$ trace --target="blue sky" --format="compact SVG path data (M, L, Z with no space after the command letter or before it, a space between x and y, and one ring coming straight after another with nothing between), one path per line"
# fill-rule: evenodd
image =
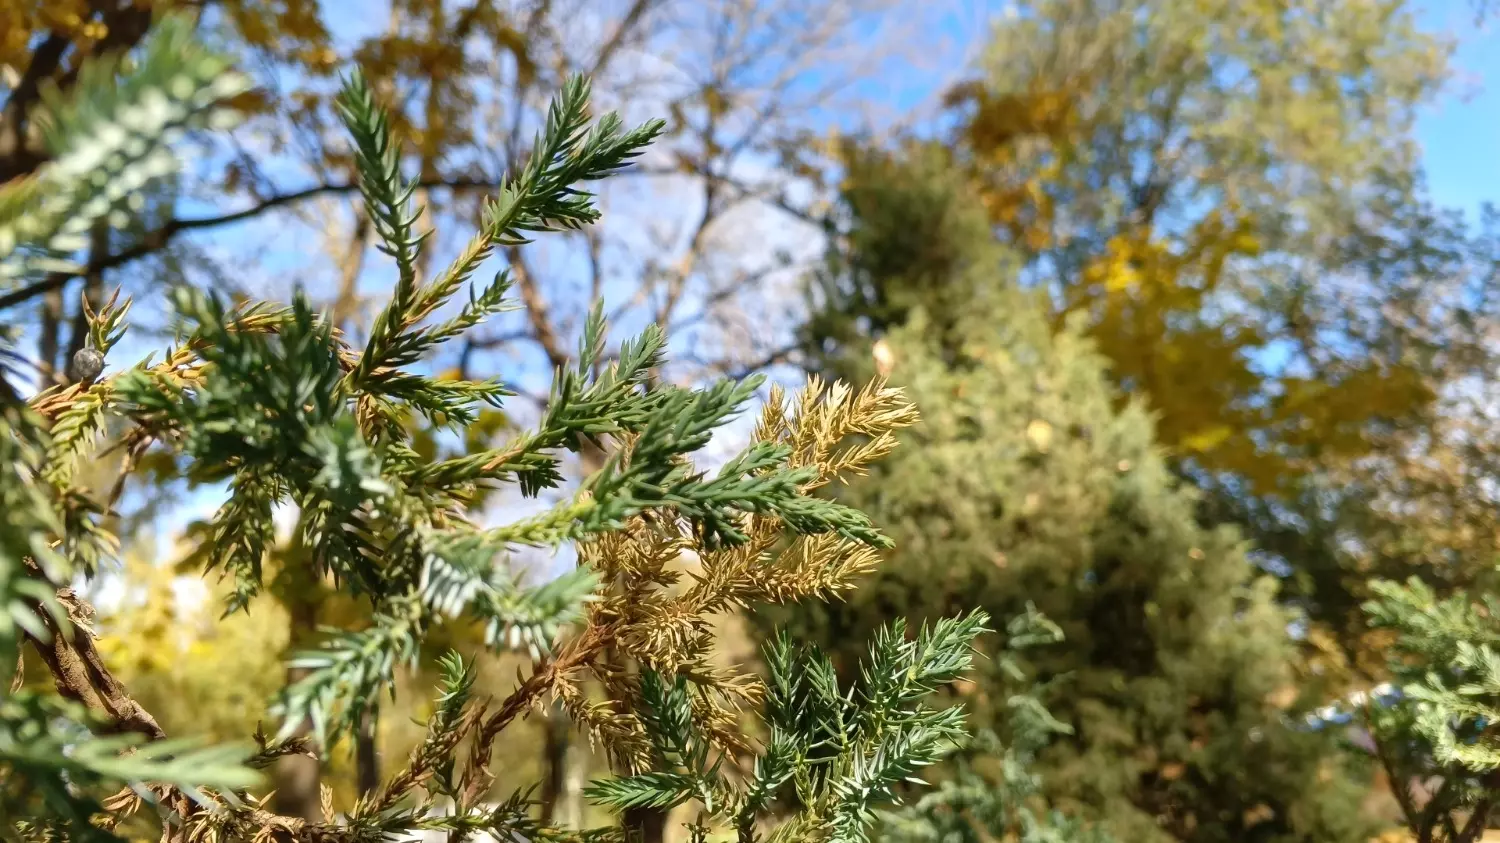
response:
M1470 0L1443 0L1431 3L1422 20L1427 28L1456 35L1460 43L1454 59L1456 74L1448 92L1420 116L1417 130L1434 199L1441 205L1463 208L1472 215L1484 201L1500 202L1500 20L1492 18L1485 27L1476 29Z

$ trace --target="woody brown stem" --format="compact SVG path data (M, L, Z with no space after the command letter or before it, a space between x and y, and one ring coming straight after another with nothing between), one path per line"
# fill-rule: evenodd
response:
M65 628L45 612L41 614L51 633L49 641L30 639L49 669L60 694L110 718L120 731L135 731L152 740L162 739L166 735L154 717L135 701L107 667L94 644L93 634L86 627L93 610L69 589L58 589L57 597L68 616L72 629Z
M567 650L556 659L537 670L503 701L499 709L482 721L475 741L471 748L460 787L464 804L473 804L483 796L494 779L488 768L494 742L507 726L555 686L569 672L589 662L603 649L607 642L603 630L591 625Z

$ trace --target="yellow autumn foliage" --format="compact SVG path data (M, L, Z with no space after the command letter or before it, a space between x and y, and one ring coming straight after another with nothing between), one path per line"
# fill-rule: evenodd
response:
M173 566L152 560L152 542L133 543L114 582L129 583L129 588L108 608L101 607L99 648L109 665L171 734L201 734L222 741L244 739L266 715L269 702L283 683L287 625L285 611L272 600L258 599L249 611L222 618L223 589L192 589L202 579L179 576Z
M1318 274L1348 273L1334 244L1349 233L1357 214L1370 215L1374 191L1394 189L1415 161L1408 134L1410 108L1434 91L1445 74L1446 46L1418 29L1401 0L1340 4L1271 0L1042 0L997 26L984 75L953 90L948 101L964 118L957 136L958 155L1001 237L1023 254L1055 301L1057 323L1081 313L1119 383L1130 393L1149 395L1164 446L1212 471L1231 472L1267 493L1304 474L1315 460L1370 452L1360 433L1372 423L1400 423L1421 414L1436 397L1425 373L1389 355L1342 360L1325 333L1339 326L1337 294L1319 286ZM1278 370L1288 354L1315 358L1319 370L1306 374Z

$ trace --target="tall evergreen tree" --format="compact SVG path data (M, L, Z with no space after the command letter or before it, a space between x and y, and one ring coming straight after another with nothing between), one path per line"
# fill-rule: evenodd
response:
M989 233L981 206L947 167L943 151L921 146L898 154L856 155L846 195L848 237L815 288L821 315L810 324L808 341L829 371L852 376L887 367L924 408L924 423L905 434L910 446L868 478L836 490L838 499L876 514L897 538L897 552L846 604L756 614L763 624L789 622L848 661L856 653L846 646L893 615L915 621L978 605L1001 619L1025 613L1029 602L1060 627L1066 643L1028 650L1022 663L1033 677L1048 684L1047 705L1071 730L1040 756L1045 791L1059 807L1101 817L1106 828L1125 841L1366 840L1369 826L1357 808L1361 784L1340 770L1325 739L1290 726L1288 691L1295 652L1287 630L1291 619L1275 602L1275 582L1257 574L1237 533L1198 525L1193 492L1177 484L1154 443L1152 419L1137 402L1118 407L1100 356L1074 323L1055 335L1043 306L1013 282L1015 264ZM982 676L972 696L983 724L1004 724L1011 680L995 671Z

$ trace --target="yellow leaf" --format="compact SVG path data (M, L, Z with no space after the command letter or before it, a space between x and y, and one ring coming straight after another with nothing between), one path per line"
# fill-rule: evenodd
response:
M1243 818L1244 825L1248 828L1269 821L1275 817L1275 811L1268 805L1262 803L1255 806L1244 813Z
M1039 493L1032 492L1027 494L1023 501L1022 510L1022 514L1027 516L1035 514L1040 508L1041 500Z
M1181 443L1181 447L1187 451L1202 453L1213 449L1227 440L1233 432L1231 428L1226 425L1216 425L1184 438Z
M882 377L888 376L892 370L895 360L894 353L883 337L875 343L872 352L877 372Z
M1033 448L1042 453L1048 452L1052 439L1053 431L1051 425L1041 419L1031 421L1026 430L1026 436Z

